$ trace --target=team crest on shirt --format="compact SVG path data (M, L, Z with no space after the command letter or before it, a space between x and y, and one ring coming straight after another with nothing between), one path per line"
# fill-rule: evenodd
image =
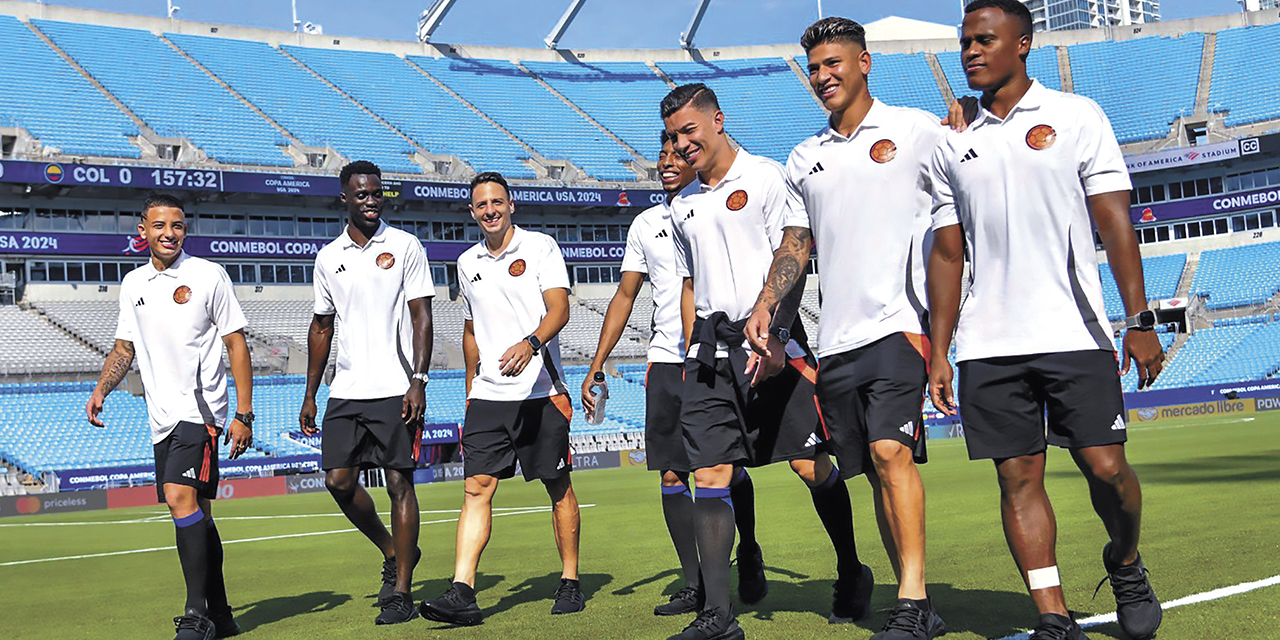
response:
M192 291L187 285L181 285L173 291L173 300L178 304L185 304L191 299Z
M1053 146L1056 141L1056 132L1050 125L1042 124L1034 127L1026 134L1026 142L1029 147L1034 150L1044 150Z
M383 269L390 269L395 263L395 258L393 254L388 252L384 252L377 256L376 261L377 266Z
M517 259L509 265L509 274L514 277L521 276L526 270L526 263L524 259Z
M726 201L726 207L731 211L737 211L743 209L746 205L748 201L748 195L745 190L739 189L730 194Z
M882 164L890 162L896 157L897 149L896 145L892 140L886 139L882 139L871 146L870 151L870 156L873 161Z

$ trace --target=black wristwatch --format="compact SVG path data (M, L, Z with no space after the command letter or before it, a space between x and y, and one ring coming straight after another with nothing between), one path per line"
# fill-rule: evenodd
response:
M252 428L255 419L255 415L252 411L247 413L237 413L233 416L235 420L239 421L247 427Z
M1149 331L1154 329L1156 322L1156 315L1154 311L1148 310L1144 310L1132 316L1125 318L1125 330Z
M531 334L524 339L529 343L533 350L535 355L539 352L543 345L540 339L535 334Z
M777 337L783 344L789 343L791 337L789 329L782 327L771 328L771 333Z

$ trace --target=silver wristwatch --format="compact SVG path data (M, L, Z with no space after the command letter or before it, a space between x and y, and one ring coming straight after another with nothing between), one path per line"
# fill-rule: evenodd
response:
M1131 330L1148 331L1154 329L1156 322L1156 315L1154 311L1150 310L1145 310L1133 315L1125 318L1125 330Z
M424 385L428 383L429 379L429 374L424 372L422 373L414 373L411 377L411 379L421 381Z

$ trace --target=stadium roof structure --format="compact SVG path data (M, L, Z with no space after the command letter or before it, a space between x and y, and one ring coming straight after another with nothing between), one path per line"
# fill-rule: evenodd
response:
M480 170L500 169L524 185L656 189L657 101L678 82L705 81L721 95L731 137L750 151L783 160L790 148L823 124L826 113L810 92L798 44L691 49L571 50L392 41L260 29L0 0L0 29L8 46L0 55L0 134L6 159L330 175L351 158L375 158L399 179L461 183ZM1280 131L1280 76L1249 72L1280 53L1280 17L1268 11L1122 27L1036 34L1030 71L1047 86L1088 96L1106 110L1127 153L1136 154ZM867 25L874 55L871 91L886 101L942 114L948 101L969 92L961 70L954 27L889 17Z

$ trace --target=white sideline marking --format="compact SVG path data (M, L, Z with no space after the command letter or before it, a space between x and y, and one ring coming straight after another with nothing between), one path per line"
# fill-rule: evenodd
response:
M50 522L18 523L6 523L0 524L0 528L25 527L87 526L110 524L131 524L163 522L168 523L172 521L171 516L166 514L135 519L95 521ZM266 516L227 516L215 517L216 521L223 522L245 520L258 520L291 519L321 517L346 517L340 512L333 513L272 515ZM460 513L460 509L448 509L444 510L420 510L419 514L455 514ZM534 507L493 507L494 514L510 511L524 511ZM390 512L378 512L382 516L390 516Z
M129 555L159 551L174 550L177 546L169 546L90 554L23 560L0 563L0 567L23 565L57 561ZM254 542L309 537L345 533L356 532L355 527L337 530L279 535L223 541L223 545ZM547 513L551 511L550 506L515 508L507 507L505 511L493 513L493 517L530 514L537 513ZM438 524L456 522L458 517L421 522L420 525ZM578 508L583 509L596 506L595 504L583 504Z
M1220 599L1272 586L1280 585L1280 574L1269 578L1216 589L1198 594L1194 594L1162 604L1162 609L1166 611L1178 607ZM1077 621L1083 629L1117 621L1116 612L1102 614ZM1028 640L1031 634L1024 632L1003 637L998 640Z

